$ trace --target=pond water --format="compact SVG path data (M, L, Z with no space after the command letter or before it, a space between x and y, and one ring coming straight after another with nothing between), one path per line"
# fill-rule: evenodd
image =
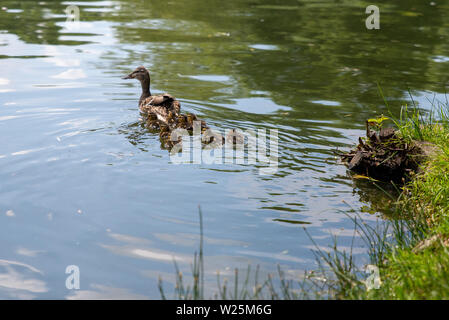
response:
M364 134L364 119L389 113L377 89L380 84L393 114L398 115L401 104L410 103L408 88L422 106L436 94L441 99L449 76L447 4L421 1L378 2L381 12L380 30L366 30L365 23L367 2L342 1L275 1L271 0L185 1L15 1L1 0L0 17L0 298L160 298L156 283L161 275L169 292L175 271L173 260L188 274L199 239L198 206L203 210L205 267L208 291L215 291L215 274L231 275L233 269L259 265L262 273L276 272L278 263L290 278L298 277L306 270L315 269L313 246L303 226L323 248L331 244L335 233L343 247L351 245L354 224L346 214L369 207L363 218L374 223L380 214L376 204L385 200L368 183L354 183L334 154L334 149L347 150ZM142 127L138 109L139 83L120 79L141 64L151 70L153 92L169 92L181 101L183 111L195 113L219 132L229 128L278 130L278 171L261 176L258 164L173 164L157 135ZM80 269L81 290L67 290L65 270L71 264ZM80 12L80 23L67 23L66 7L76 5ZM356 254L364 252L362 247L353 248Z

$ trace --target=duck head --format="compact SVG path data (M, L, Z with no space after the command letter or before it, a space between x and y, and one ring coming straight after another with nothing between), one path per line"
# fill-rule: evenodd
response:
M150 87L150 76L149 72L145 67L141 66L137 68L133 71L133 72L126 76L121 79L137 79L140 81L142 89L142 93L140 98L139 101L139 106L147 97L151 96Z
M137 68L133 71L133 72L126 76L121 79L137 79L142 82L142 81L149 80L150 77L149 72L145 67L141 66Z

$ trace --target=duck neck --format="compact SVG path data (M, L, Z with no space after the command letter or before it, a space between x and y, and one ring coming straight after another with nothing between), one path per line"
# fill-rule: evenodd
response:
M150 87L150 78L146 78L141 81L142 93L139 102L139 104L145 99L151 96Z

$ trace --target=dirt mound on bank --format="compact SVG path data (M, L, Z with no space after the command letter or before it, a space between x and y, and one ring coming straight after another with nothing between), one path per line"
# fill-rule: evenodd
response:
M347 164L349 170L381 181L400 183L406 182L412 172L416 173L419 169L419 165L426 157L427 152L424 149L422 143L408 143L402 138L394 128L381 128L379 131L371 130L367 121L367 138L359 138L359 143L357 147L349 152L341 155L342 160Z

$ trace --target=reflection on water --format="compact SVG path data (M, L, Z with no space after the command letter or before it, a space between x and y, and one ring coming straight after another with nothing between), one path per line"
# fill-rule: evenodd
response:
M34 298L41 293L46 293L48 289L45 282L39 278L43 278L43 273L34 267L20 262L4 260L0 260L0 267L3 272L0 272L0 287L7 298L20 299L30 299ZM18 254L24 254L23 249L22 252L18 252Z
M422 107L433 93L442 100L448 72L446 5L404 0L381 4L381 30L365 30L365 7L350 1L318 3L314 1L284 1L282 5L266 0L220 2L216 1L61 1L41 2L4 0L0 12L0 200L0 298L158 298L157 279L160 274L168 281L173 281L173 258L186 273L198 243L198 204L204 211L206 268L213 292L216 271L231 275L234 267L260 265L262 273L273 272L278 262L291 277L315 266L310 249L311 243L303 231L304 225L321 247L331 244L331 235L338 232L343 247L351 245L353 222L343 213L362 210L367 212L363 217L374 224L380 211L388 214L388 203L382 192L364 182L352 181L334 154L333 150L350 148L363 133L364 119L388 112L378 92L379 83L394 114L398 114L401 103L407 103L409 87ZM137 83L121 81L122 75L142 64L151 70L154 93L169 92L181 100L183 111L195 113L220 133L229 128L279 130L279 166L276 174L261 176L257 165L208 165L204 164L174 165L160 143L158 135L147 131L139 119L137 104L140 89ZM81 291L72 292L64 287L66 265L78 265L81 272ZM76 29L67 27L64 10L72 3L80 8L80 24Z

